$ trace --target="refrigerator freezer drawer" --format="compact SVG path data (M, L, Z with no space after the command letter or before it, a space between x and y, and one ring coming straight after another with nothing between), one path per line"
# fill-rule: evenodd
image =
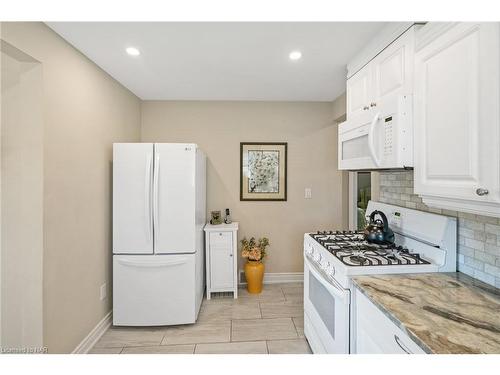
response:
M113 255L113 325L136 326L174 325L194 323L196 319L195 284L195 254L184 254L180 255Z

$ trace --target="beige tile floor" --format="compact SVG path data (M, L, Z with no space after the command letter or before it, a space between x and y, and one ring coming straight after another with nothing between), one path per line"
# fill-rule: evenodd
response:
M230 296L215 296L210 300L203 301L198 320L196 324L165 327L133 328L129 327L112 327L105 333L90 352L94 354L246 354L310 354L311 350L303 335L303 283L291 283L289 284L266 284L262 293L258 295L249 294L243 287L239 291L239 298L235 300Z

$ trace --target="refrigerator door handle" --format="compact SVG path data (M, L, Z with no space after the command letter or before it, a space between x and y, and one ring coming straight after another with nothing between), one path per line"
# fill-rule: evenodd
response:
M151 193L152 185L152 155L148 154L146 162L145 186L145 211L147 220L146 220L148 239L152 241L152 203L151 199L152 199Z
M153 222L154 244L154 248L156 251L157 239L157 234L159 230L159 219L158 215L159 207L158 209L159 193L158 185L159 183L159 167L160 157L158 153L155 153L154 173L153 176Z

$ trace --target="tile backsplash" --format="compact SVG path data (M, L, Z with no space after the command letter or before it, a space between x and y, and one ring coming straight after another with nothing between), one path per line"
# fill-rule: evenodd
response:
M409 208L451 216L458 218L458 270L493 286L500 287L500 219L496 218L429 207L422 202L421 198L413 193L413 171L382 171L380 175L380 202L392 204Z

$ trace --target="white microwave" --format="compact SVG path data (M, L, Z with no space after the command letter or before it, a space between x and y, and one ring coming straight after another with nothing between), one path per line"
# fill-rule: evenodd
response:
M364 113L339 124L338 133L338 170L363 170L413 168L413 141L412 96L404 95L397 98L391 103L385 103L378 107L372 107Z

